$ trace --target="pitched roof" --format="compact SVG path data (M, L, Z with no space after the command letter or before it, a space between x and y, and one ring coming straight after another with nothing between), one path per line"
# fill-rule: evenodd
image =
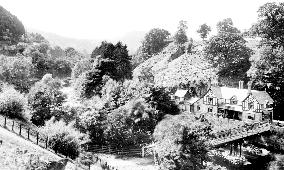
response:
M252 90L252 94L260 104L266 104L267 100L269 103L273 103L274 102L272 98L270 96L266 91L260 91Z
M183 90L179 89L180 90L177 90L174 96L180 97L184 97L185 95L188 91L187 90Z
M191 104L192 104L199 100L201 98L195 97L193 97L188 100L186 101Z
M226 87L217 87L211 86L210 89L211 89L213 93L217 98L230 99L234 96L237 98L238 104L241 104L242 101L246 99L246 98L249 94L247 89L242 89ZM267 100L269 103L273 103L274 101L266 91L263 91L251 90L252 95L253 95L260 104L265 104Z
M218 98L222 98L221 87L219 87L211 86L210 88L215 96Z

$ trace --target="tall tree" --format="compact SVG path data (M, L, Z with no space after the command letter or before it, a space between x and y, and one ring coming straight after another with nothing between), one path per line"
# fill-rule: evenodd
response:
M283 106L284 102L284 79L283 75L284 69L284 61L283 57L284 53L284 14L284 3L267 3L259 8L258 13L259 19L257 23L253 26L251 31L262 38L260 49L260 56L254 60L252 66L248 73L254 80L255 88L262 90L266 89L267 91L274 100L274 118L284 120L284 116L281 114L284 110Z
M209 26L205 23L201 25L200 26L198 30L197 29L197 34L198 32L203 40L206 38L207 38L208 35L211 30L211 27Z
M170 34L167 30L162 29L158 28L153 28L155 29L152 29L146 34L142 43L142 52L148 54L148 55L152 55L157 53L161 51L167 44L166 40L167 40Z
M95 48L91 56L93 58L100 58L106 60L108 60L108 64L112 65L108 68L104 68L105 72L104 73L108 74L110 77L116 80L122 80L131 78L132 74L131 69L131 58L128 53L127 46L122 44L123 43L119 42L115 45L111 43L106 42L102 42L100 46Z
M208 60L218 69L219 80L227 85L233 85L241 79L246 79L246 73L248 69L249 69L251 65L249 59L252 53L252 50L248 48L245 44L246 42L243 37L239 34L238 28L233 27L231 19L225 19L217 24L218 30L218 34L210 38L209 42L205 48L205 52ZM230 82L233 84L226 84Z
M254 26L256 34L262 37L264 41L270 45L271 45L276 48L280 46L284 48L284 3L280 3L278 4L274 2L275 3L267 3L260 7L258 11L258 15L259 19L258 23Z
M175 42L178 44L183 44L188 41L188 36L187 38L186 32L188 28L187 23L186 21L181 20L179 23L178 29L175 35L174 36Z

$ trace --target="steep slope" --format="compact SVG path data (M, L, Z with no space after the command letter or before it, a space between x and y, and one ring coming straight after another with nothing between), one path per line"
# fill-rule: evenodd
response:
M61 159L60 157L51 152L36 145L29 141L24 139L13 133L1 127L0 128L0 138L3 142L0 146L0 164L1 170L10 170L29 169L33 169L36 167L43 167L48 163L51 161L57 161ZM70 170L75 169L74 165L70 163L68 163L66 167L66 170Z
M217 79L216 70L205 60L204 55L201 50L202 48L202 44L196 44L195 51L193 54L181 53L180 49L173 43L171 43L160 53L150 58L138 66L133 72L133 77L137 78L143 74L143 71L148 70L150 71L154 78L154 81L157 86L170 87L175 87L181 84L185 84L194 85L202 83L200 82L206 83L210 77L213 81Z

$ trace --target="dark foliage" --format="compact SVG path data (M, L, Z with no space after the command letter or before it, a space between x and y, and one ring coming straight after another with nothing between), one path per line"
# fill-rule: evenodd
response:
M153 28L155 29L152 29L146 34L142 43L142 52L148 55L151 55L156 54L162 50L162 49L169 43L165 41L169 38L170 33L166 30L158 28Z
M1 6L0 7L0 41L6 42L8 44L13 44L17 43L25 32L25 29L23 25L19 19Z

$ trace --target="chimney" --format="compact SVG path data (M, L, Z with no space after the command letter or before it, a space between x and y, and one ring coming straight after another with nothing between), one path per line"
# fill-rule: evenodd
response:
M243 89L243 87L244 81L239 81L239 89Z
M251 91L252 81L249 81L247 85L248 85L248 94L251 94Z
M207 89L209 90L211 86L211 78L209 78L207 86L208 86Z

